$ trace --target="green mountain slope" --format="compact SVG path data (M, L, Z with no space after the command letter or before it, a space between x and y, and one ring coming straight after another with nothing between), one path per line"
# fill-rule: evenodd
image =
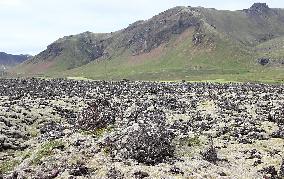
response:
M44 51L30 60L16 67L12 72L24 75L41 75L55 77L83 77L95 79L101 79L116 80L124 78L139 80L214 80L237 81L284 81L284 66L282 62L284 58L283 48L284 26L284 9L271 9L266 4L256 3L251 8L240 11L222 11L213 9L186 7L175 7L159 14L148 20L135 22L128 27L119 31L107 34L96 34L89 32L62 38L52 44ZM268 59L269 63L265 64L259 63L262 58Z

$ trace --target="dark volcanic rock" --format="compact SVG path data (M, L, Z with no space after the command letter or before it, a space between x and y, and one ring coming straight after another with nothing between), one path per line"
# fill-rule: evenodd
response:
M43 125L40 130L41 136L41 138L45 140L46 139L56 139L60 138L64 136L64 131L63 133L64 127L62 125L55 123L57 122L51 121L53 122L49 122Z
M146 112L135 111L131 116L130 123L128 127L119 134L113 138L108 138L106 142L110 147L112 155L116 156L117 155L123 158L128 159L134 159L141 163L152 165L163 162L172 157L174 153L174 147L172 144L173 137L173 133L169 131L166 127L165 120L165 114L161 111L155 110L157 111L144 111Z
M77 176L84 176L88 174L89 174L89 170L85 165L81 164L78 164L72 168L69 173L70 175Z
M112 179L124 179L124 177L122 173L118 170L116 168L112 167L108 172L107 174L107 178Z
M147 172L139 171L137 172L136 172L133 174L135 179L142 179L150 176L149 175Z
M264 57L263 58L259 58L257 61L259 64L264 66L267 65L275 66L280 67L284 65L284 60L280 58L278 59L276 58L272 59L274 58Z
M272 133L272 137L275 138L280 138L284 139L284 129L283 131L284 127L284 126L282 126L278 128L280 129Z
M279 174L279 176L284 178L284 159L282 159L282 163L280 167Z
M213 143L213 139L210 137L209 143L209 147L205 152L201 153L203 157L203 159L207 161L215 164L219 159L218 158L217 152L216 148L215 148Z
M260 58L257 60L259 64L263 65L263 66L268 64L270 61L270 59L268 58Z
M83 129L84 130L90 130L95 131L98 129L102 129L115 122L115 118L116 118L118 114L118 110L112 107L112 105L108 100L102 99L97 99L97 100L91 103L87 108L82 111L76 122L79 128Z
M179 174L183 175L184 173L181 169L175 166L171 168L170 171L171 173L176 175Z
M272 177L269 177L275 179L278 178L278 175L276 170L274 166L270 166L266 167L259 171L262 173L267 174L268 174ZM267 178L267 176L264 176L264 178Z

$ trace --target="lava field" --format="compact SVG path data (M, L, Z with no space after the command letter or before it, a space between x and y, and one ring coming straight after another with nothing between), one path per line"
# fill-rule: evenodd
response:
M33 78L29 79L0 79L0 178L31 178L40 179L63 178L108 178L112 179L145 178L159 178L163 179L184 178L284 178L284 85L276 85L247 83L241 84L229 83L225 84L211 83L164 82L120 81L115 82L97 81L80 81L60 79L45 80Z

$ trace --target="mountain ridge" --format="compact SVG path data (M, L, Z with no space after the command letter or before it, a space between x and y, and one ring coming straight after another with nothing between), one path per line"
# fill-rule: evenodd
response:
M258 70L258 66L257 59L264 57L271 58L268 54L256 48L259 44L284 36L284 9L269 8L265 3L255 3L248 9L236 11L217 10L210 8L178 6L158 14L147 20L138 21L121 30L114 32L97 34L89 32L85 32L77 35L66 36L56 41L47 47L47 49L28 61L20 65L15 71L19 71L24 74L29 72L37 66L37 71L32 71L32 74L37 74L61 76L82 76L98 79L104 78L101 72L106 71L103 63L108 63L108 66L112 66L108 73L114 78L120 79L124 77L136 79L132 74L117 75L111 71L128 70L132 68L124 58L133 58L138 57L144 54L150 54L156 49L164 46L165 51L173 51L173 49L168 49L173 41L181 36L185 32L191 29L192 34L179 42L181 46L185 43L190 43L188 47L183 47L187 54L180 55L183 61L195 60L202 57L193 56L191 51L216 51L216 56L222 49L217 47L225 44L231 47L223 47L228 50L227 54L236 53L241 57L236 57L226 56L228 61L223 63L237 63L238 58L247 58L248 63L240 62L243 68ZM151 69L138 72L139 73L154 73L161 70L164 62L167 57L158 60L162 61L160 65L156 65L157 69ZM198 64L204 68L219 68L216 65ZM93 71L87 66L91 66L98 73L87 74L88 71ZM150 62L148 56L147 59L142 61ZM146 68L145 64L142 64L142 68ZM193 64L186 64L191 68ZM180 69L184 69L184 66L179 66ZM219 69L224 67L220 64ZM184 74L182 78L187 78ZM144 77L140 79L149 79ZM140 65L133 67L138 68Z

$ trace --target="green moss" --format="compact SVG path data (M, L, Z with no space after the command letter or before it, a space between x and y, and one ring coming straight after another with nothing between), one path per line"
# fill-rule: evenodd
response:
M49 141L41 145L41 148L39 149L35 155L35 157L33 158L31 163L35 165L39 164L40 163L42 158L53 155L54 153L53 154L53 149L58 148L56 147L61 147L63 145L64 147L64 142L60 140L51 140L53 141Z
M95 131L95 135L99 137L102 137L105 133L109 133L113 130L113 126L111 125L105 128L98 129Z
M112 131L113 130L113 126L112 125L108 125L110 126L103 128L99 128L94 131L90 130L86 131L88 130L83 130L79 131L81 132L81 134L85 135L89 135L97 137L101 138L99 137L101 137L106 133L108 133Z
M33 137L37 137L39 135L39 131L35 128L31 128L29 132L30 136Z
M107 156L110 154L111 150L111 148L106 146L106 147L103 148L103 153Z
M24 160L31 157L32 155L32 151L28 149L24 151L18 151L14 153L14 156L22 160L20 161L23 161Z
M0 163L0 173L5 173L13 170L16 166L20 164L20 162L16 160L8 160L6 161L2 161L4 162Z
M93 131L81 130L79 130L79 133L86 136L94 136L95 135Z
M29 151L30 152L25 152L22 156L23 161L24 160L31 157L31 152Z
M186 145L190 147L199 146L201 145L201 141L200 141L198 136L196 134L195 136L191 138L192 137L187 137L180 140L182 141L180 141L182 145Z

